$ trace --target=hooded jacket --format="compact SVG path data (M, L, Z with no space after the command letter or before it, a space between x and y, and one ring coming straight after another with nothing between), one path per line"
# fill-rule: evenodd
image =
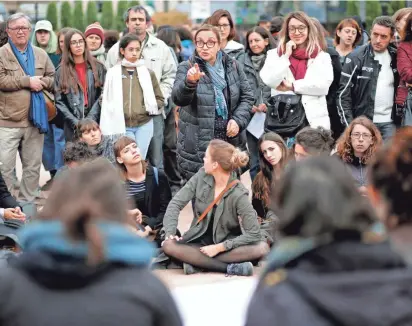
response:
M258 325L307 326L401 326L412 325L411 307L412 303L412 274L407 268L402 258L395 253L387 242L379 244L366 244L359 242L353 241L330 244L307 252L281 266L283 268L277 270L269 265L269 269L265 272L249 306L246 326Z

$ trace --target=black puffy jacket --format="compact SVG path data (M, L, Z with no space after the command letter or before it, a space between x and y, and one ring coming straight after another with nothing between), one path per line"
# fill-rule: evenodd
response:
M342 71L338 93L337 104L339 114L343 124L346 126L350 124L353 119L363 115L373 120L376 91L380 67L379 61L374 59L374 52L371 45L367 44L355 50L347 56ZM391 65L394 75L394 86L395 90L394 94L396 95L396 90L399 84L399 76L397 68L397 49L390 45L388 49L391 59ZM392 112L392 119L396 122L396 117L395 96L394 99L394 104Z
M179 113L179 129L177 148L177 155L178 167L182 172L185 179L190 179L203 165L203 160L208 144L214 137L215 105L215 95L212 82L208 74L204 60L194 54L190 60L183 62L179 65L172 93L172 99L175 104L180 106ZM223 52L223 63L228 87L225 88L224 93L228 108L229 118L235 120L240 129L238 136L229 140L233 145L241 147L240 138L240 134L247 126L251 118L251 109L254 101L253 94L246 77L238 62L232 59ZM197 63L201 71L205 72L205 76L202 77L196 85L191 85L186 82L187 73L191 66Z
M62 116L64 121L65 129L70 129L74 130L80 120L86 118L90 118L98 122L99 122L101 109L100 96L102 92L106 74L106 70L103 64L96 62L96 66L101 87L97 88L95 86L92 70L90 65L88 65L87 72L87 85L88 105L85 109L84 102L84 96L80 86L76 95L73 90L66 94L60 91L60 82L61 66L56 70L54 87L55 91L55 103L57 109Z

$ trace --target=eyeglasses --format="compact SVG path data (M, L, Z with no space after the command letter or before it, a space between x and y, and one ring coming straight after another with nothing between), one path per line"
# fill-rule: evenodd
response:
M294 34L295 34L297 30L300 34L304 32L307 28L307 26L301 25L302 26L294 27L293 26L288 28L289 33Z
M22 31L25 32L29 31L32 28L25 26L20 26L18 27L8 27L9 30L16 32Z
M210 40L206 42L202 41L196 41L196 47L201 48L203 48L205 44L207 48L213 48L216 44L218 42Z
M230 24L219 24L216 26L220 29L226 29L230 28Z
M363 134L359 133L355 133L351 134L351 136L353 139L360 139L361 136L364 140L370 140L374 137L370 134L362 133Z
M75 41L75 40L70 42L70 44L74 46L79 45L79 46L84 44L84 40L83 39L79 39L81 40Z

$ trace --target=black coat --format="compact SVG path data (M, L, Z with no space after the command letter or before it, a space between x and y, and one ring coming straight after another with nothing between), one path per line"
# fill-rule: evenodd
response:
M345 126L349 125L353 119L363 115L372 120L374 115L375 98L380 67L379 61L374 59L374 52L371 44L367 44L355 50L348 55L343 66L341 76L340 83L338 91L337 106L342 122ZM395 102L396 90L399 84L399 74L397 68L397 49L390 45L388 49L391 59L391 66L394 76L394 103L392 111L392 118L397 124L396 113L396 107Z
M60 82L61 66L56 70L55 79L54 78L55 84L54 88L55 90L55 101L56 107L59 113L63 117L66 139L68 135L67 130L74 131L78 123L81 119L88 118L99 122L101 108L100 97L102 93L104 82L105 82L106 70L103 64L99 62L96 62L96 66L101 87L97 88L95 86L93 73L90 65L88 65L87 74L87 85L88 105L85 109L84 102L84 96L80 86L76 95L73 90L66 94L60 91Z
M158 170L158 182L157 184L154 172L153 167L149 166L147 167L145 184L146 188L144 200L145 204L143 207L137 207L142 213L144 217L143 220L144 224L149 225L152 229L156 229L160 228L163 224L163 219L168 205L172 198L171 191L167 177L163 170Z
M20 206L16 199L12 196L8 190L7 186L0 172L0 208L14 208Z
M0 324L4 326L10 325L19 326L29 325L34 326L49 326L53 325L68 326L108 326L117 325L126 326L130 325L153 326L178 326L182 325L176 306L165 286L146 268L141 268L115 263L102 264L97 267L87 266L84 262L60 256L55 256L41 252L24 254L10 263L10 267L3 268L0 280L0 290L2 294L0 301Z
M396 325L403 326L412 325L412 317L410 308L412 304L412 274L401 257L393 252L389 243L373 244L366 244L354 241L330 244L307 252L278 266L269 260L268 269L264 274L251 301L248 311L246 326L258 325L263 326L275 325L290 326L364 326L368 325L381 326Z
M268 101L271 96L271 88L263 83L259 75L260 69L257 71L253 65L250 55L246 52L243 56L238 59L239 64L240 63L247 78L250 86L254 95L254 103L253 105L257 106L262 103L268 105ZM262 65L260 68L264 66Z
M183 62L179 65L172 93L172 99L175 104L180 107L179 114L179 130L177 148L177 155L178 167L182 172L185 179L190 179L203 165L203 159L209 142L214 138L215 104L215 94L211 79L208 74L204 61L199 57L195 55L188 61ZM238 62L232 59L223 52L223 63L228 86L224 91L228 109L229 119L235 120L240 129L239 135L229 141L240 148L243 144L240 140L241 131L245 130L251 118L251 109L254 101L253 94L246 77ZM205 72L205 76L201 78L197 84L193 85L186 82L187 72L194 63L198 63L201 71Z
M339 88L340 79L341 77L342 67L339 54L333 47L329 47L325 50L331 56L333 71L334 78L332 83L330 86L329 91L326 97L327 104L331 125L331 129L333 133L334 138L337 139L341 135L345 128L340 119L337 109L337 92Z

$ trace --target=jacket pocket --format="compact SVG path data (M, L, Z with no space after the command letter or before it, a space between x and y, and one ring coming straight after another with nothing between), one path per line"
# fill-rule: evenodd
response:
M197 154L198 152L199 146L198 142L199 134L198 136L199 131L199 127L195 125L190 124L186 123L188 124L185 124L184 137L184 150L188 153L193 154Z
M30 105L30 94L27 90L28 97L24 96L23 92L26 92L24 91L18 91L18 95L16 92L12 92L2 93L4 97L4 105L2 114L2 118L10 121L19 122L27 118L28 114L28 108Z

